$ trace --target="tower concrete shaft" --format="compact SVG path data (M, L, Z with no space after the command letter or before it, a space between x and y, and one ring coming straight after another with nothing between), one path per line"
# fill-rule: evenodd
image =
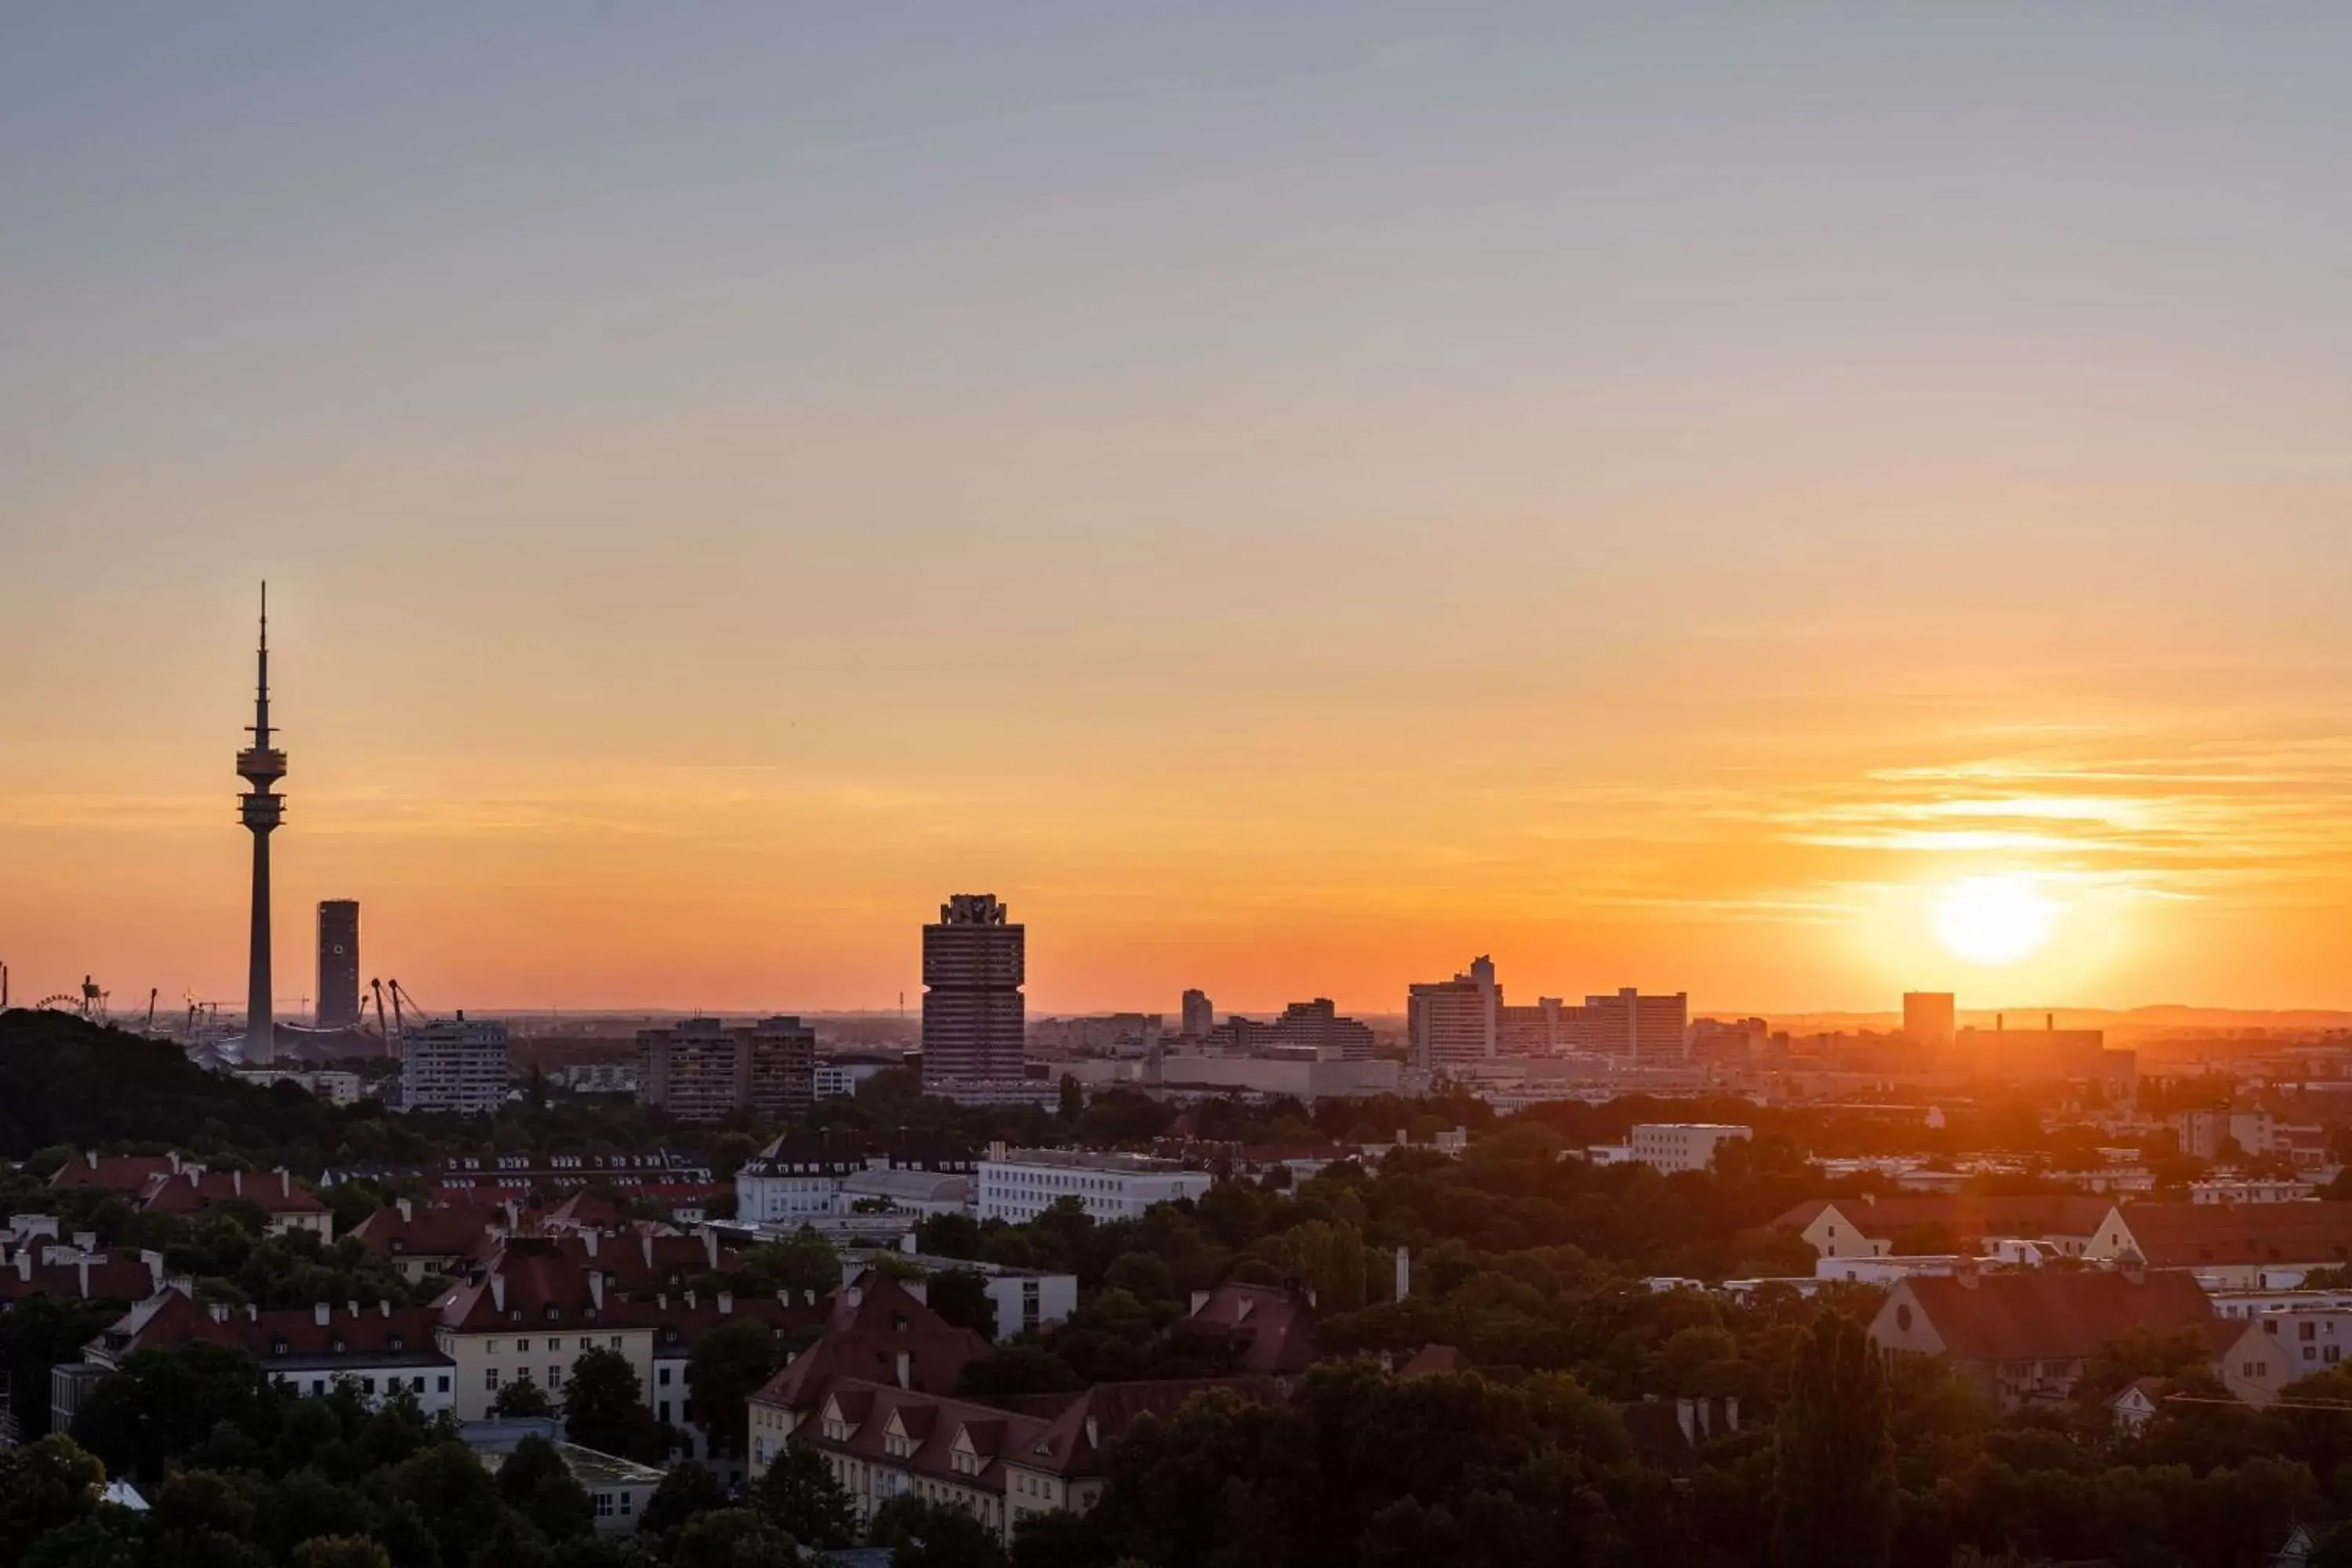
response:
M262 584L256 714L252 745L238 753L236 772L252 787L241 796L241 818L254 840L247 1029L243 1057L248 1065L266 1065L274 1059L275 1045L272 988L269 835L282 821L283 798L271 788L288 772L285 752L271 746L267 636L267 583Z

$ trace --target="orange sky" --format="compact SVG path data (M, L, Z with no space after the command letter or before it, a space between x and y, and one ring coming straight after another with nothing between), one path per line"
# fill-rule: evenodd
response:
M886 1007L917 987L918 927L950 892L995 891L1030 928L1032 1010L1174 1006L1184 985L1256 1009L1319 993L1370 1012L1490 951L1512 995L1684 988L1705 1008L1889 1008L1904 988L1955 987L1966 1005L2352 1005L2352 256L2341 219L2347 25L2250 31L2231 18L1724 14L1717 28L1493 9L1294 6L1192 18L1045 7L1013 17L740 11L227 18L58 11L0 50L0 198L15 216L0 301L0 950L24 998L96 976L117 995L241 997L246 857L230 763L247 717L252 583L271 579L289 809L278 844L281 997L309 992L311 903L361 899L367 965L436 1006ZM2024 871L2063 909L2043 956L1999 972L1958 964L1927 935L1937 891L1962 877Z

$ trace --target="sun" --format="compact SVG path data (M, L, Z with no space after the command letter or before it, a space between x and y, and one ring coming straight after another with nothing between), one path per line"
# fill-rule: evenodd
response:
M2041 894L2037 879L2026 872L1970 878L1953 886L1936 908L1934 925L1938 939L1949 953L1969 963L2003 967L2029 958L2046 945L2053 932L2058 907Z

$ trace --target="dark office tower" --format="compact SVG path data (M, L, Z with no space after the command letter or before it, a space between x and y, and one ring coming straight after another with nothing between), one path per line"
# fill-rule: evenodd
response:
M1024 927L1008 921L1007 911L993 895L955 895L942 907L939 923L925 926L923 935L923 1080L926 1092L972 1104L1017 1098L1024 1069Z
M355 1028L360 1020L359 981L359 903L354 900L322 900L318 907L317 1026L322 1029Z
M272 747L268 706L267 631L267 583L262 585L256 716L252 745L239 753L236 770L251 788L241 798L241 820L253 836L253 855L247 1012L243 1059L247 1065L266 1065L274 1061L275 1041L272 1000L269 837L282 820L282 798L271 788L288 772L285 752Z

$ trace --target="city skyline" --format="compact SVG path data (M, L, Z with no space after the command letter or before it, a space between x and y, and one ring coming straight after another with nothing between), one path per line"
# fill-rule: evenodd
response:
M0 192L24 218L0 285L0 533L13 588L0 647L15 704L0 742L0 952L25 998L78 984L233 1000L246 988L249 842L224 812L219 748L250 693L250 583L274 583L273 715L301 755L299 809L270 845L280 1005L310 982L309 910L350 897L367 910L368 966L445 1008L885 1009L920 998L919 925L952 889L991 889L1028 924L1031 1013L1176 1005L1186 987L1258 1014L1309 995L1380 1016L1485 952L1525 995L1688 992L1695 1012L1889 1010L1904 991L1957 990L1967 1006L2352 1007L2352 632L2338 611L2347 473L2340 169L2352 17L2264 33L2221 16L1881 16L1816 7L1700 28L1509 11L1300 7L1202 23L1039 6L998 16L494 16L422 6L394 19L138 6L13 19L0 59Z

